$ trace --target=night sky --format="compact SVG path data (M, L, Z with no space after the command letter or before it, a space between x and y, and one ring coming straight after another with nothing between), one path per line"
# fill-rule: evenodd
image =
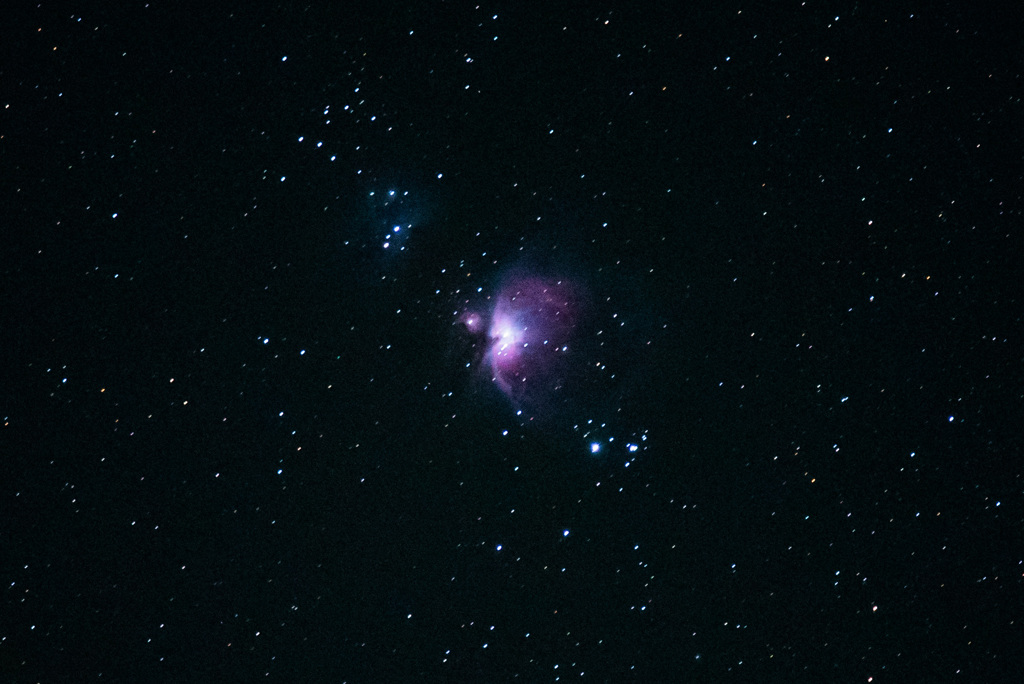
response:
M25 4L4 16L0 49L0 293L0 682L757 681L1016 682L1024 665L1024 231L1024 46L1019 15L991 13L974 3L830 2L590 3L587 9L455 2L267 4L150 2Z

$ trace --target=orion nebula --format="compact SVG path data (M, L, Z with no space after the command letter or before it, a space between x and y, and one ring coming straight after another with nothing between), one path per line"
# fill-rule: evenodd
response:
M572 384L574 363L588 309L588 302L582 287L568 280L517 274L506 278L496 294L487 300L484 310L468 308L460 313L458 324L470 342L469 364L476 368L506 396L516 410L532 419L558 406L567 387Z

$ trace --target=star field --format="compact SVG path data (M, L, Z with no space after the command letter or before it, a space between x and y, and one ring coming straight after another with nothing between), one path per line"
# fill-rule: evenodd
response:
M37 5L10 12L0 86L4 380L0 381L0 681L530 681L1015 681L1021 671L1024 502L1021 465L1022 383L1022 66L1015 22L983 8L793 4L563 9L406 2L365 11L328 3L300 7L213 3L199 10L143 1L112 8Z

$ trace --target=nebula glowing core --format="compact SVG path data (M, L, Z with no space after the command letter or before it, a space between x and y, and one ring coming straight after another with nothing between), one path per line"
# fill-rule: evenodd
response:
M535 414L557 405L562 391L571 377L572 359L588 306L586 297L581 287L569 281L542 277L517 275L509 278L488 302L490 310L482 312L468 309L461 314L459 321L479 346L476 358L480 368L520 412Z

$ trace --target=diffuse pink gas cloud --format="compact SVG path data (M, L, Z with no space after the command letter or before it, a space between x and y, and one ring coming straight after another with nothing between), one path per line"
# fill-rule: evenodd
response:
M507 278L496 295L489 300L490 312L464 311L459 320L469 334L476 337L479 348L475 356L481 368L518 410L533 416L558 404L562 393L572 378L573 358L576 353L588 307L582 287L566 280L533 276L516 275Z

